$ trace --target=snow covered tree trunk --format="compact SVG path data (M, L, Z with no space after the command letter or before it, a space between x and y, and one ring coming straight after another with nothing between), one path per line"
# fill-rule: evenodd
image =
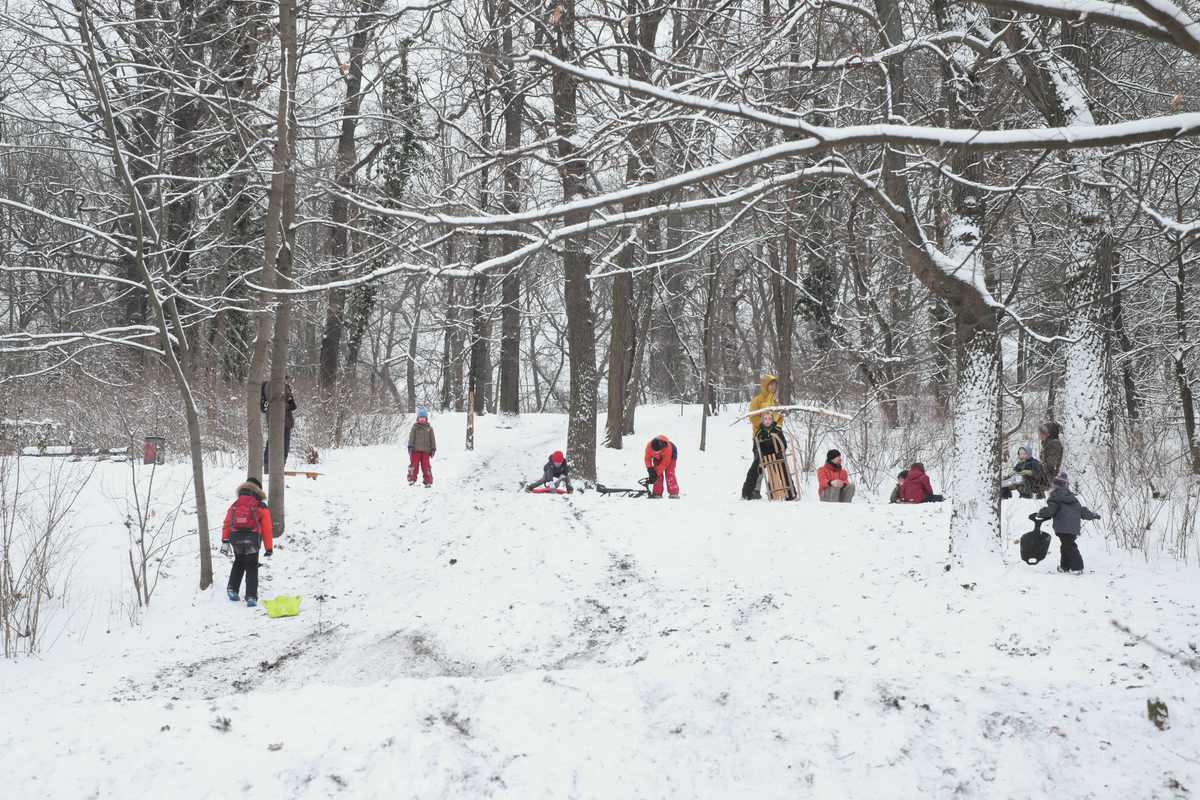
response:
M1109 351L1106 335L1106 296L1112 283L1109 266L1112 262L1111 199L1103 171L1102 150L1086 149L1071 153L1066 160L1071 169L1066 192L1069 236L1066 284L1069 288L1068 304L1071 311L1066 330L1067 344L1064 349L1063 424L1065 444L1064 464L1080 475L1088 472L1097 450L1103 446L1109 431ZM1095 127L1078 46L1067 48L1068 58L1050 49L1030 24L1019 22L1005 28L1007 41L1022 72L1025 90L1050 125L1083 128ZM1064 39L1073 36L1067 23L1063 23Z
M1000 536L997 478L999 474L1000 414L999 400L1000 382L999 339L993 322L990 328L986 325L969 333L970 339L964 343L958 375L952 418L953 437L951 502L952 508L949 543L949 552L953 564L960 566L981 556L993 557L999 552Z

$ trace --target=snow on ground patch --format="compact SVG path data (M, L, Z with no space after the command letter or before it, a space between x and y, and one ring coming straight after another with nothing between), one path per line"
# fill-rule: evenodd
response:
M630 486L641 475L642 440L663 431L680 444L681 501L523 494L516 490L566 438L561 416L527 416L501 430L484 418L474 454L461 451L462 417L434 416L440 444L432 489L406 486L402 447L377 447L331 453L319 481L290 481L288 530L264 570L264 595L303 594L302 616L277 621L194 587L194 539L182 544L141 626L71 627L58 645L37 659L0 665L0 772L19 797L137 797L148 785L166 797L758 797L1173 797L1200 784L1197 674L1111 627L1113 617L1174 650L1198 641L1195 567L1143 562L1105 550L1099 528L1080 541L1090 570L1083 578L1056 575L1052 558L1035 568L1020 564L1013 544L1033 503L1019 500L1007 513L1005 560L944 572L948 507L740 502L749 425L711 421L709 453L697 453L698 417L665 409L639 409L640 433L621 451L600 451L601 480ZM96 494L87 561L117 569L123 556L124 531ZM214 513L224 509L239 475L216 470L210 479ZM1171 711L1171 728L1159 732L1145 716L1148 696L1162 697ZM98 587L123 578L106 568L89 577ZM166 469L173 481L187 480L183 466ZM217 559L220 586L228 564Z

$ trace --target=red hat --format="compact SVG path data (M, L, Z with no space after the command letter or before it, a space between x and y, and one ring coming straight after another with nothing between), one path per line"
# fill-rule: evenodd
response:
M550 456L550 461L555 464L562 464L565 460L564 454L560 451L554 451Z

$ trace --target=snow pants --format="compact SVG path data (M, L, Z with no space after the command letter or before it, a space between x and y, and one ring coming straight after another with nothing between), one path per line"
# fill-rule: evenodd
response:
M760 459L757 446L752 446L752 460L742 488L742 498L747 500L754 499L754 495L759 494L759 485L761 478L761 470Z
M247 554L235 555L228 583L228 590L238 594L244 574L246 585L245 599L258 599L258 583L259 555L257 551Z
M432 476L430 454L424 451L415 450L410 453L410 463L408 473L408 481L410 484L415 483L418 473L418 469L420 469L424 485L428 486L432 484Z
M652 493L654 497L661 497L663 493L665 479L666 489L671 497L677 497L679 493L679 488L676 477L674 464L665 470L657 470L657 479L654 483Z
M839 487L828 486L825 491L821 493L820 500L824 502L842 502L847 503L851 502L855 492L855 485L848 482L845 486Z
M1056 534L1060 541L1060 571L1070 571L1081 572L1084 568L1084 563L1076 542L1077 536L1070 534Z

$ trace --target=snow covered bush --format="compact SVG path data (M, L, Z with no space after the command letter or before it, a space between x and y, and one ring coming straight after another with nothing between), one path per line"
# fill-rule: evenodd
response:
M55 604L62 605L68 588L72 566L73 510L76 502L93 475L94 465L86 467L60 459L40 462L37 466L25 468L24 459L0 456L0 626L3 630L5 657L37 653L42 645L46 619Z

